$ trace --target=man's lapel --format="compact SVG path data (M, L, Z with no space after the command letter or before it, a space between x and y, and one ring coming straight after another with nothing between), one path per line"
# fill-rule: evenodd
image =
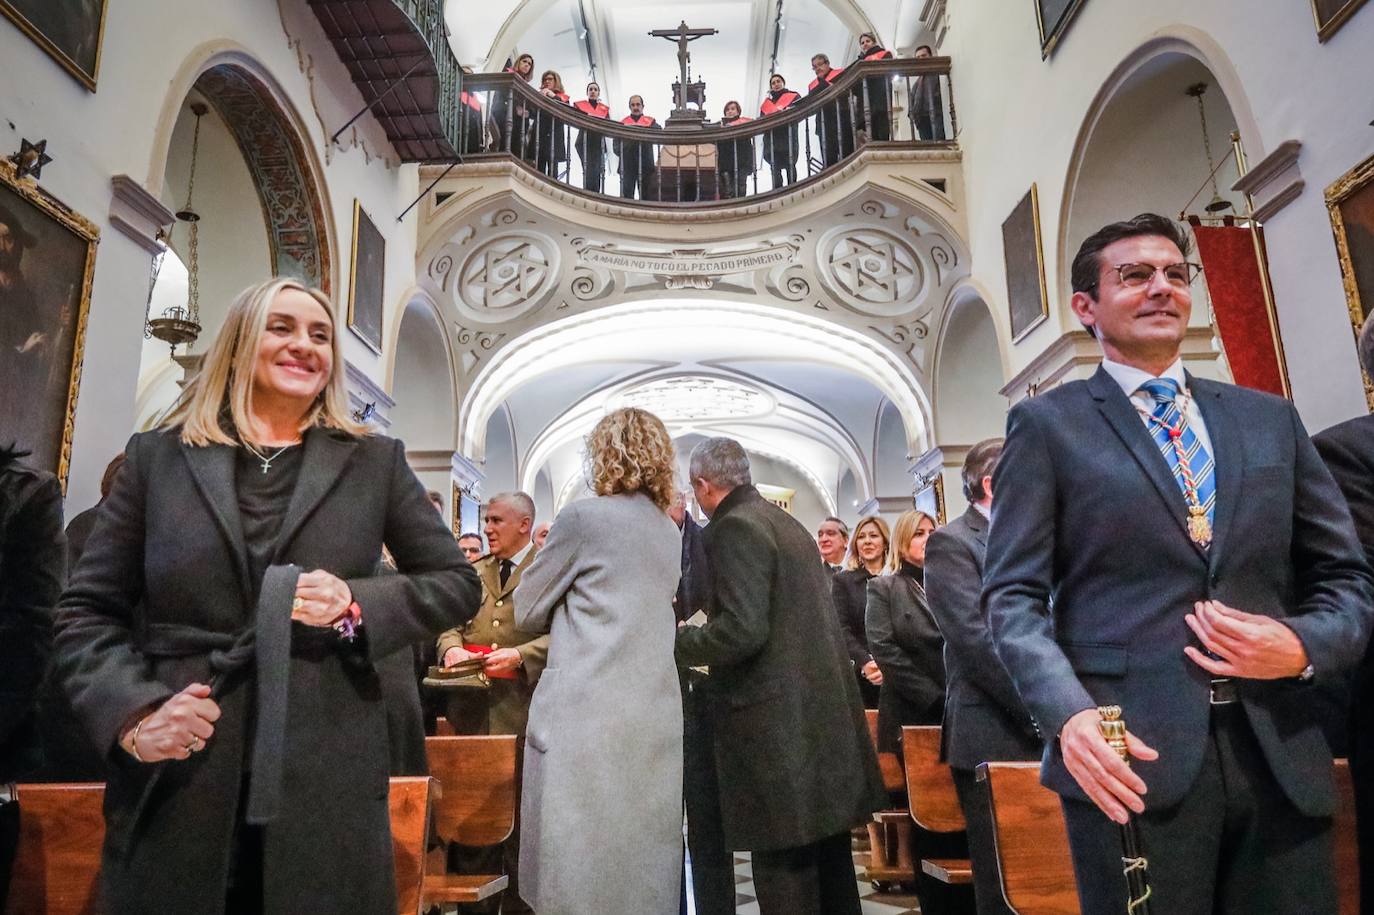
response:
M316 426L305 433L303 445L304 450L298 480L282 524L274 553L274 562L280 561L291 542L309 516L337 481L357 445L357 440Z
M477 568L482 581L485 594L493 598L500 596L499 575L500 560L493 554L488 554L478 561Z
M1216 491L1212 543L1209 550L1209 563L1215 567L1236 510L1242 478L1243 455L1241 451L1238 420L1231 411L1231 400L1227 396L1227 385L1204 379L1197 379L1188 375L1189 386L1207 429L1212 446Z
M250 584L247 557L235 482L235 463L236 449L231 445L215 444L204 446L193 446L182 443L180 447L191 470L194 481L208 505L214 519L230 549L246 600L250 599L255 590Z
M537 546L532 544L520 563L513 567L505 587L499 590L503 597L512 593L519 583L522 573L532 562L538 550ZM499 562L497 563L498 575L495 583L499 586Z
M970 505L964 514L964 519L976 542L981 546L986 547L988 521L977 508Z
M1186 505L1182 492L1170 469L1167 461L1133 405L1117 383L1102 367L1087 382L1088 388L1100 411L1155 488L1183 534L1187 537L1187 522ZM1198 546L1199 554L1205 558L1206 553Z

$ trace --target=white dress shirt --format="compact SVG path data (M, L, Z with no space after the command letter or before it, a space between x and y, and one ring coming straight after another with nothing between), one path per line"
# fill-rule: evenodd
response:
M1140 385L1156 377L1170 378L1177 382L1182 392L1179 399L1179 404L1187 425L1195 434L1215 463L1216 455L1203 418L1189 389L1187 378L1180 357L1160 376L1155 376L1143 370L1104 359L1101 366L1121 388L1141 415L1141 420L1153 435L1154 425L1148 417L1154 410L1156 403L1152 395L1140 389Z

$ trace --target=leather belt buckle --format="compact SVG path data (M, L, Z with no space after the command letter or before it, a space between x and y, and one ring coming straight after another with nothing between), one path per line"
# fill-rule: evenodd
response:
M1239 701L1239 691L1235 680L1230 678L1219 678L1210 680L1210 704L1214 706L1232 704Z

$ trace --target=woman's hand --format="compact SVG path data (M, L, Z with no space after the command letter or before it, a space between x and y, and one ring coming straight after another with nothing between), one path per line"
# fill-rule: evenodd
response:
M129 728L120 740L121 747L132 756L147 764L170 759L187 759L194 753L204 748L214 732L214 724L222 714L218 705L211 697L211 688L206 684L192 683L141 720L141 724Z
M297 583L291 618L310 626L321 627L330 627L343 616L352 602L351 590L343 580L323 570L315 570L300 574Z
M883 681L882 674L875 660L870 660L861 667L861 672L865 679L873 685L881 686Z

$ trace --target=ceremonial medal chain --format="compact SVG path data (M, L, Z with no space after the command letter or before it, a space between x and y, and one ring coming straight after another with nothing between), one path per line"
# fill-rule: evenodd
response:
M1178 423L1171 424L1138 406L1135 407L1147 421L1156 424L1166 432L1176 455L1188 510L1187 530L1190 538L1201 547L1209 546L1213 537L1212 527L1207 515L1206 508L1202 505L1191 467L1182 442L1187 405L1190 401L1190 395L1184 391L1174 402L1178 412Z

